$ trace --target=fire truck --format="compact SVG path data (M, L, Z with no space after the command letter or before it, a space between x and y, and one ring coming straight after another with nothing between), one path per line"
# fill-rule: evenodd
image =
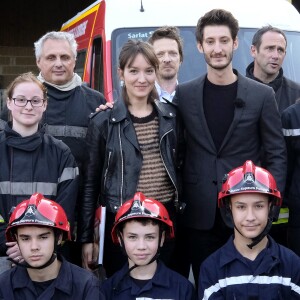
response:
M184 43L184 60L180 68L178 80L182 82L189 80L206 72L206 66L204 58L197 50L194 32L198 19L208 11L215 8L223 8L230 11L239 20L240 30L238 36L240 44L233 57L233 65L241 74L245 74L246 67L252 60L250 49L252 38L258 28L269 24L284 30L288 41L287 52L283 67L285 76L296 81L300 82L300 15L293 5L288 1L282 0L168 0L98 0L62 25L61 31L73 32L78 44L78 53L76 71L91 88L101 91L109 102L117 99L120 91L120 82L117 75L118 59L119 52L123 44L129 39L138 39L147 40L156 28L166 25L178 27Z

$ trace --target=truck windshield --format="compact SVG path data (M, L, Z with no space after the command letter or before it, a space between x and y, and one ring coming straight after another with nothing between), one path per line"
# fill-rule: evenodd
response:
M180 68L178 80L181 83L187 81L205 73L206 71L206 64L203 55L197 50L194 30L195 32L195 27L178 27L183 41L184 50L183 48L184 57L183 62ZM112 34L112 66L114 97L114 99L118 98L120 83L117 76L118 56L123 44L129 39L140 39L146 42L156 28L152 28L127 28L115 30ZM300 82L300 32L285 32L287 37L288 42L287 51L283 66L285 76L295 81ZM250 54L251 41L256 29L241 28L238 35L239 43L238 49L234 52L233 59L233 67L238 70L241 74L245 75L246 68L253 60Z

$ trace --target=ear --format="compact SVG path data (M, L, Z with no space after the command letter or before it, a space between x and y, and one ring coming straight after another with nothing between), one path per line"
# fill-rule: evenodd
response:
M58 240L57 245L61 245L63 237L63 233L60 233L59 236Z
M119 67L118 69L117 72L118 70L118 75L120 80L124 80L124 76L123 72L124 74L123 69L122 71Z
M162 234L161 238L160 247L162 247L164 243L165 239L165 231L163 231Z
M40 63L40 58L36 60L36 64L39 69L40 70L41 70Z
M238 42L238 37L236 37L236 38L233 42L233 48L235 51L238 47L239 41Z
M257 54L257 50L256 46L252 45L251 44L250 52L251 56L255 59Z
M43 111L44 113L46 109L48 104L48 101L45 101L43 107Z
M204 51L202 46L199 41L198 43L197 41L197 48L200 53L203 53Z
M11 110L11 108L13 100L12 100L8 98L6 99L6 103L8 110Z

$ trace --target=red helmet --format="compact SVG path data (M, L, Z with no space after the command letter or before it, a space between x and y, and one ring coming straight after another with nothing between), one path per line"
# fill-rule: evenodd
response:
M35 193L29 199L25 200L18 204L12 213L10 217L9 223L6 232L6 238L8 242L15 241L15 237L11 230L19 226L30 225L51 227L64 231L64 239L71 239L70 232L70 227L65 212L61 206L57 203L51 200L47 199L41 194Z
M114 243L118 243L117 226L118 228L119 224L130 219L143 218L148 218L157 220L167 225L169 230L165 233L167 238L174 238L174 233L173 222L170 220L168 212L164 205L158 201L150 198L146 198L144 194L138 191L134 196L134 198L125 202L120 208L117 213L115 218L115 222L111 233L112 235L112 239Z
M218 196L218 206L221 208L225 206L227 198L232 195L246 193L257 193L269 195L271 196L274 206L281 206L282 201L280 193L277 188L275 180L271 173L264 169L260 167L254 165L252 161L249 160L244 163L244 165L235 169L234 169L227 174L221 190Z

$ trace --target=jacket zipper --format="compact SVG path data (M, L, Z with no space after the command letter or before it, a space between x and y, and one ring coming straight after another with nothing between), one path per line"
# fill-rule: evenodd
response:
M110 164L111 153L113 152L109 151L108 158L107 168L106 168L104 176L104 187L105 189L107 178L107 176Z
M160 153L163 164L173 185L175 188L176 194L174 202L175 200L175 206L177 209L178 203L178 191L176 186L173 180L165 163L163 157L161 150L161 143L163 138L168 134L174 130L172 129L163 134L160 140Z
M119 143L120 149L121 165L121 177L120 194L120 204L123 205L123 193L124 177L124 163L122 149L121 132L121 127L119 122Z

